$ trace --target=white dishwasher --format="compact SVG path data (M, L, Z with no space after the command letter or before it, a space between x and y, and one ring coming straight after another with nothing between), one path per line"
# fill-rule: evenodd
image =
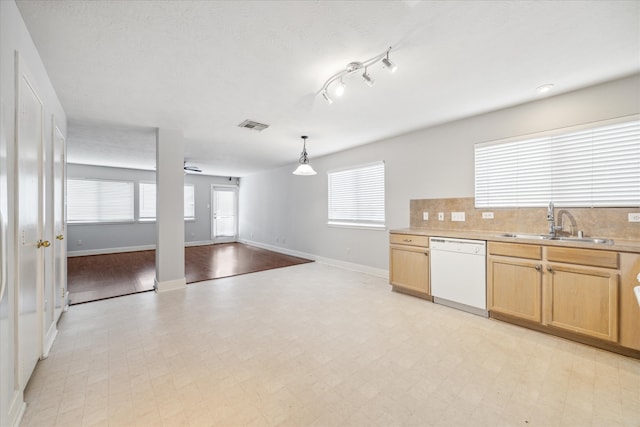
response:
M430 261L431 293L434 298L434 302L486 317L488 316L486 301L486 241L436 237L431 237L429 241L430 251Z

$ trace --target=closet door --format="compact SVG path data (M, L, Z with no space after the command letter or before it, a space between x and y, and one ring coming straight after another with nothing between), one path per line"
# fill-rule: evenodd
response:
M54 322L56 322L67 303L66 298L67 291L66 287L67 279L67 270L66 272L67 258L66 243L65 239L66 235L65 190L66 186L65 159L66 145L64 137L62 133L53 119L53 134L52 157L53 166L52 181L53 223L53 231L54 235L53 246L53 293L52 300L54 304Z
M17 101L16 156L17 173L16 194L18 198L16 217L18 224L15 237L18 259L18 320L19 359L20 363L19 384L23 389L29 379L42 352L43 322L42 311L43 267L44 253L50 245L49 241L43 240L44 217L43 212L43 104L30 80L28 71L17 54Z

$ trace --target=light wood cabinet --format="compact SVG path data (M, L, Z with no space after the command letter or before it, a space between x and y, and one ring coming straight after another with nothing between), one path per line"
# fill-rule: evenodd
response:
M418 296L430 298L429 263L428 237L424 236L399 234L390 234L390 282L396 290L404 290L409 292Z
M638 304L634 294L633 288L639 285L638 276L640 273L640 253L620 253L620 276L619 299L619 344L625 347L640 350L640 305Z
M492 315L501 314L517 319L522 319L549 328L554 328L612 342L618 342L618 314L619 264L617 252L511 243L489 242L488 247L488 295L489 309Z
M497 312L540 323L541 319L541 302L542 278L540 261L490 256L488 260L487 276L488 282L488 306L490 311Z
M618 274L616 270L609 270L564 264L557 264L548 264L545 274L545 299L544 304L545 310L544 323L550 326L613 342L618 342Z

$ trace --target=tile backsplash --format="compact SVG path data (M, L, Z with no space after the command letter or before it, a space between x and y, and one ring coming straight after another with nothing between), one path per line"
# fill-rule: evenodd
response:
M546 219L547 209L542 207L538 208L510 208L476 209L474 205L474 197L468 198L420 199L410 200L410 227L447 230L463 230L532 233L540 234L547 233L549 225ZM564 209L575 219L576 225L573 234L580 230L587 236L633 240L640 240L640 222L628 222L628 214L634 212L640 212L640 208L555 208L556 220L560 211ZM465 221L452 221L451 212L465 212ZM483 219L483 212L493 212L493 219ZM569 221L566 219L564 231L570 232ZM438 213L444 213L444 220L438 220ZM428 212L428 220L423 220L423 212Z

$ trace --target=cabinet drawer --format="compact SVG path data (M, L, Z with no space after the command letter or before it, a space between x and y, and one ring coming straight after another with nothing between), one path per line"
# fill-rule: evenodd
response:
M512 243L488 242L488 250L489 254L521 258L540 260L542 255L541 245L533 245Z
M619 265L618 256L617 252L604 251L587 249L570 248L549 246L546 250L547 260L553 262L559 262L607 268L618 269Z
M427 236L406 234L390 234L390 244L398 244L414 246L429 247L429 237Z

